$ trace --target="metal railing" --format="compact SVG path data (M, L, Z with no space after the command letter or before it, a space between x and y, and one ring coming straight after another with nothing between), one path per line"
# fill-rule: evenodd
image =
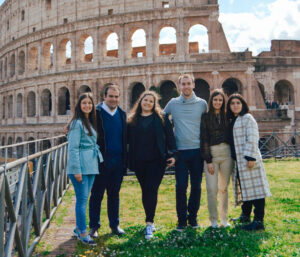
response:
M300 131L296 131L287 133L281 132L265 133L260 133L259 148L264 159L271 158L284 158L293 157L297 158L300 157Z
M67 151L67 142L63 143L10 162L7 162L7 154L4 156L5 162L0 167L0 256L10 257L16 255L23 257L31 256L36 245L42 236L49 224L69 185L69 182L66 173ZM42 142L44 140L37 140L30 142L26 142L9 146L1 147L0 151L4 150L7 153L7 148L34 143ZM54 140L62 137L57 137L52 140Z

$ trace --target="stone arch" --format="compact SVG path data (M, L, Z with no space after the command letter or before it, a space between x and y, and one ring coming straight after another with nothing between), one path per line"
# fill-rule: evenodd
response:
M16 147L17 154L17 158L22 158L24 153L24 145L20 145ZM21 143L23 141L21 137L17 137L16 142L16 144Z
M275 84L274 91L274 101L278 101L280 105L281 104L284 104L293 105L295 101L294 98L294 89L293 84L286 80L280 80Z
M44 44L42 54L42 69L44 70L51 69L53 66L53 44L50 42L48 42Z
M25 55L24 51L20 51L19 53L18 60L18 74L20 75L24 74L25 70Z
M12 149L13 151L12 147L8 147L7 150L7 156L8 158L12 158L13 157L12 154L13 153ZM13 144L13 140L11 136L9 137L8 138L7 145L12 145Z
M17 103L16 114L17 118L21 118L23 114L23 97L21 93L20 92L17 96Z
M173 81L169 80L166 80L162 82L159 88L160 96L161 96L160 103L161 107L164 108L169 101L173 98L178 96L179 94L176 85Z
M40 146L41 149L39 150L43 150L41 151L46 150L50 148L51 148L51 144L50 140L46 139L48 140L43 140Z
M6 98L7 97L3 96L2 103L2 118L5 119L6 117Z
M41 107L40 111L41 116L51 116L52 106L52 97L51 93L49 89L44 89L41 94Z
M189 45L189 53L202 53L209 52L209 44L208 31L206 27L200 24L196 24L192 26L191 26L189 30L189 35L188 39Z
M105 43L106 41L106 55L107 57L111 57L118 58L119 52L119 38L117 33L115 32L111 32L107 37Z
M227 78L222 85L223 90L226 95L229 96L234 93L237 93L242 94L243 92L242 87L243 89L242 84L238 79L234 78Z
M70 93L67 87L61 87L58 92L58 115L65 115L69 114L70 110Z
M85 34L81 36L79 40L79 47L80 61L83 62L87 63L89 62L93 62L93 38L89 34Z
M168 55L175 55L177 51L177 45L176 30L174 27L168 26L167 25L162 27L159 33L159 56Z
M203 79L196 79L195 82L195 86L194 91L197 96L203 99L207 102L209 101L210 93L210 87L208 83Z
M36 114L36 96L35 92L31 91L30 91L27 96L27 116L30 117L34 117Z
M10 58L10 77L13 77L15 74L15 54L13 53Z
M7 65L8 67L8 62L7 57L5 57L4 66L4 75L6 79L7 75L7 67L8 69Z
M30 47L29 54L28 62L29 70L32 71L37 70L38 68L38 49L36 47L32 47L31 49Z
M258 87L262 97L265 102L266 100L265 89L264 85L259 82L258 83Z
M78 96L79 98L80 94L87 92L91 92L91 88L89 86L85 85L81 85L78 90Z
M65 38L60 41L58 49L58 64L59 66L63 66L71 63L72 47L71 42L69 39Z
M8 100L8 118L13 118L13 95L9 95Z
M142 83L138 82L134 82L134 84L133 82L131 86L130 101L130 107L134 107L133 106L135 103L139 98L141 94L145 91L145 87Z
M146 55L146 33L144 29L139 28L134 30L131 36L131 57L134 58L138 58L145 57Z
M29 144L28 148L29 147L28 151L29 149L29 155L31 155L35 153L36 151L36 146L35 142L29 143ZM36 140L32 137L29 137L28 140L29 141L33 141Z

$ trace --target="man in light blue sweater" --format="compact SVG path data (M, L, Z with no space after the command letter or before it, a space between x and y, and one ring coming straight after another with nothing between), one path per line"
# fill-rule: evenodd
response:
M193 90L195 86L193 75L185 74L179 77L178 84L181 94L179 97L171 99L164 109L165 113L173 115L172 116L175 128L175 135L178 152L178 158L175 165L176 189L176 205L178 220L177 230L182 231L186 228L187 222L194 228L198 228L199 226L197 222L197 213L200 206L201 186L203 167L203 161L200 155L200 130L202 114L206 112L207 108L207 104L205 100L196 96ZM187 204L187 198L186 193L188 185L189 174L190 174L191 190L189 199Z

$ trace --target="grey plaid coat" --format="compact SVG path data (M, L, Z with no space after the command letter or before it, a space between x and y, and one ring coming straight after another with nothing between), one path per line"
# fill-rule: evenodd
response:
M233 129L234 145L236 153L236 159L235 166L232 179L235 199L236 206L244 201L248 201L252 200L259 199L271 196L271 195L259 148L258 147L259 135L257 123L251 114L248 113L242 116L238 116L235 122ZM254 167L250 170L247 166L247 161L244 156L248 156L256 159ZM239 172L240 184L237 178L237 167Z

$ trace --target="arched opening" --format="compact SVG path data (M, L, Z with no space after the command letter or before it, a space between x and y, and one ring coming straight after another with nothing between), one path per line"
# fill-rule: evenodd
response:
M58 94L58 115L66 115L70 113L70 95L69 90L65 87L63 87L59 89Z
M17 111L16 113L18 118L21 118L23 113L23 97L21 93L20 92L17 96Z
M2 81L3 77L3 62L1 59L0 66L0 78Z
M196 24L189 29L189 36L188 40L189 44L189 53L204 53L209 51L209 46L207 29L205 26L198 24Z
M36 147L35 142L31 142L33 143L29 143L29 147L28 145L29 149L29 155L31 155L35 153L36 151ZM29 137L28 140L29 141L34 141L34 138L33 137Z
M264 101L266 101L265 90L264 85L262 85L262 84L258 82L258 86L262 97Z
M12 54L10 58L10 77L13 77L15 74L15 54Z
M21 15L21 21L24 21L25 19L25 10L22 10Z
M32 91L30 91L27 96L27 116L30 117L34 117L36 114L36 94Z
M51 148L51 144L50 140L43 140L41 146L41 150L46 150L50 148Z
M7 97L3 96L2 107L2 118L5 119L6 117L6 98Z
M8 147L7 150L7 156L8 158L12 158L13 157L12 154L13 153L12 149L13 151L12 147ZM11 145L13 144L13 140L12 137L9 137L8 139L8 143L6 144Z
M24 153L24 145L20 145L16 147L17 153L17 158L22 158ZM20 137L18 137L16 141L16 145L17 144L22 142L22 138Z
M294 89L291 83L285 80L280 80L282 81L279 81L275 84L274 99L276 101L280 104L289 105L293 105L294 103Z
M160 97L161 95L160 104L163 109L169 101L173 98L178 96L179 94L175 84L173 81L168 80L163 82L162 82L160 86Z
M29 70L32 71L33 71L38 69L38 49L36 47L32 47L29 51L29 56L28 60Z
M139 82L137 82L133 84L131 92L130 105L130 107L134 107L133 106L137 100L138 100L140 96L145 90L145 88L143 84Z
M131 48L132 46L131 57L134 58L141 58L146 56L146 34L144 30L142 29L138 29L132 34L131 41Z
M86 85L82 85L82 87L81 85L78 91L78 96L83 93L87 92L91 92L91 88L90 87Z
M2 137L1 144L1 146L5 146L5 137ZM5 157L5 148L3 148L1 152L1 156L4 157Z
M4 73L5 79L7 76L7 65L8 65L7 61L7 57L5 57L4 71Z
M90 35L86 34L82 36L81 37L79 41L80 57L80 59L81 61L86 63L91 62L93 62L93 39Z
M237 93L242 94L242 86L241 82L237 79L233 78L229 78L224 82L222 86L224 93L228 96L229 96L234 93Z
M49 69L53 67L53 44L50 42L46 42L43 47L42 64L42 68L45 70Z
M209 101L210 93L210 87L208 83L205 80L201 79L196 79L195 82L195 86L194 91L197 96L203 99L207 102Z
M10 95L8 99L8 118L13 118L13 95Z
M118 41L118 37L117 33L113 32L114 33L110 33L106 39L106 56L111 57L118 58L118 48L119 50Z
M49 89L44 89L41 94L41 116L51 116L52 106L52 98L51 93Z
M25 69L25 55L24 51L22 51L19 53L18 68L19 66L18 73L20 75L22 75L24 73Z
M60 42L58 50L58 64L59 66L63 66L71 63L71 41L68 39L64 39Z
M176 32L175 28L167 26L168 27L164 27L160 30L159 37L159 56L168 55L175 55L177 50L176 47L177 40L176 36Z

